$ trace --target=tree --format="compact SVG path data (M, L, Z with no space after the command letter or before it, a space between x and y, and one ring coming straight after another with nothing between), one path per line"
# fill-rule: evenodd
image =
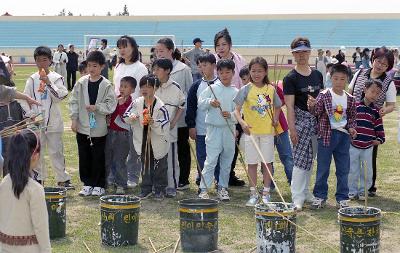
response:
M66 16L66 12L65 9L62 9L58 15L59 16Z
M111 16L111 14L109 10L107 13L107 16Z
M70 10L68 13L68 16L73 16L73 14Z
M129 13L127 5L124 5L123 9L123 13L122 11L121 16L129 16Z

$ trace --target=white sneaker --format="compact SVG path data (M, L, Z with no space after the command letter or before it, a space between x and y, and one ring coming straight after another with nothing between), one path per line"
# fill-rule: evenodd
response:
M117 195L121 195L125 194L125 191L123 187L119 186L117 186L116 193Z
M82 190L79 193L80 196L88 196L92 194L93 188L94 187L88 186L83 186Z
M262 197L262 201L264 204L268 204L270 201L270 194L268 193L263 193Z
M101 196L105 194L105 189L101 187L94 187L91 195L94 196Z
M208 195L207 191L201 191L199 195L197 196L201 199L210 199L209 195Z
M127 183L127 187L130 188L135 188L138 184L136 182L132 181L129 181L128 179Z
M222 201L229 201L230 199L228 191L224 188L220 188L222 189L218 190L217 194L219 199Z
M258 200L258 195L256 194L250 194L250 197L246 204L246 206L250 207L254 207L257 204Z

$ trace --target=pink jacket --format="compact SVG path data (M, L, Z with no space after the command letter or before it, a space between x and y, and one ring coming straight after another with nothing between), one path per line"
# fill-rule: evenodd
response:
M246 60L240 55L234 52L231 52L233 56L233 60L235 64L235 73L232 81L232 85L239 89L243 86L242 83L242 82L239 76L239 73L242 67L246 65ZM217 62L222 59L216 54L214 54L216 58ZM215 75L217 75L217 72L215 68Z

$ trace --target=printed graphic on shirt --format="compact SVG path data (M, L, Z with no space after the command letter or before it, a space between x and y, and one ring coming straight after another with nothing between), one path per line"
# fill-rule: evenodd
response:
M46 100L48 95L48 91L47 88L46 88L43 93L40 94L41 100Z
M333 104L333 115L330 116L330 122L332 126L337 125L338 127L338 125L342 126L343 124L346 125L347 119L347 117L342 104Z
M260 116L263 117L264 117L268 114L272 107L271 104L271 99L269 95L261 94L257 94L258 99L257 100L257 105L255 105L251 106L251 110L256 111L257 111Z

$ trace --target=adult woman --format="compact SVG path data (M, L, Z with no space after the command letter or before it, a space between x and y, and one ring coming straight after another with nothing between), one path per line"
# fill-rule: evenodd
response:
M193 83L193 80L190 67L189 67L177 59L180 53L176 49L173 41L169 38L162 38L157 42L156 47L156 56L158 59L163 58L171 60L173 64L173 68L169 75L171 79L179 84L181 89L186 97L188 92L190 88ZM188 139L189 139L189 130L185 122L185 112L181 116L177 123L178 131L177 141L178 151L178 158L180 170L178 189L189 189L189 179L191 164L191 158L189 150L190 150ZM167 197L173 197L168 194ZM171 125L171 129L175 126Z
M321 89L323 89L323 76L319 71L310 69L309 60L311 49L310 42L307 38L299 37L292 41L291 46L291 50L296 63L295 68L288 73L283 80L284 99L287 107L287 116L291 140L293 145L293 151L294 165L292 175L291 189L293 202L298 209L301 210L305 200L311 200L312 196L309 191L308 187L311 175L313 160L315 158L317 141L315 128L317 123L316 118L308 111L307 102L309 96L316 97Z
M148 74L148 71L145 65L139 61L139 55L138 46L135 39L129 36L121 36L117 42L117 46L119 50L119 56L120 54L119 60L114 70L113 82L115 86L115 92L117 96L120 94L119 90L121 77L122 78L126 76L131 76L135 78L138 83L142 77ZM137 85L134 93L133 98L139 97L139 85Z
M232 39L227 28L225 28L217 33L214 38L215 55L217 62L222 59L230 59L234 61L235 65L235 71L234 76L232 80L232 85L239 89L241 88L242 84L239 74L241 69L246 65L246 61L242 56L237 53L232 51ZM234 171L238 154L237 146L235 146L235 154L231 165L231 169L229 181L229 186L242 186L245 184L243 180L241 180L236 176ZM239 128L239 134L237 140L238 145L242 132L240 126ZM217 74L215 69L215 71L215 77Z
M375 103L375 105L379 108L379 112L382 117L391 112L395 109L396 95L396 88L391 76L386 74L386 72L392 70L394 63L394 56L392 52L385 47L377 48L372 52L372 68L368 68L362 69L355 74L349 85L349 91L356 97L356 101L360 101L365 87L365 82L369 79L378 79L383 82L382 92ZM375 196L377 190L375 186L377 171L376 163L378 146L374 146L373 153L373 180L372 185L369 190L369 196Z
M148 70L144 64L140 62L139 57L139 53L138 46L135 39L129 36L123 35L125 36L121 36L117 42L117 46L119 50L119 56L118 62L114 69L113 81L115 88L115 93L118 97L120 94L119 88L120 86L120 80L126 76L130 76L136 79L138 84L142 77L148 74ZM128 179L127 183L128 187L134 187L138 184L140 172L141 168L137 161L137 156L134 151L133 144L132 141L127 162ZM139 85L137 85L135 90L132 95L132 99L138 98L139 94ZM132 131L130 131L130 137L132 140ZM105 169L109 172L109 167ZM113 179L109 177L110 181Z

